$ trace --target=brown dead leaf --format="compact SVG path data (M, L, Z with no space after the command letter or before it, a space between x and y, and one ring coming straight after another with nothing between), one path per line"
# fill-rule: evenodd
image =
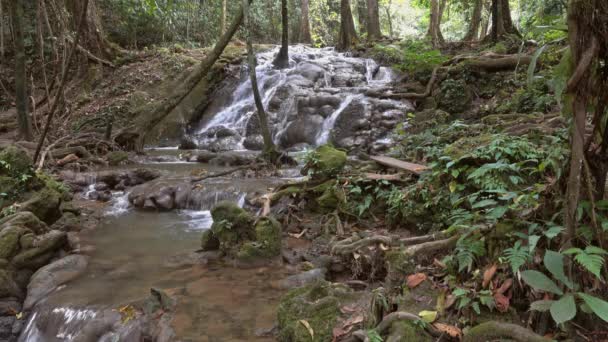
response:
M340 308L340 311L344 314L348 314L353 313L357 311L357 309L355 305L348 305Z
M444 305L444 309L448 309L452 306L453 306L456 300L456 298L454 295L450 294L446 296L445 304Z
M442 323L434 323L433 325L438 331L446 334L453 338L460 339L461 339L462 335L462 330L458 327Z
M494 276L497 270L497 266L496 264L492 264L491 266L484 271L482 284L482 288L487 288Z
M406 284L408 288L412 289L416 287L422 283L423 281L427 279L427 275L423 273L418 273L410 275L407 278Z
M494 298L496 305L497 310L501 312L507 312L510 304L510 299L505 296L501 293L496 293L495 295L494 293Z
M363 315L355 315L357 316L352 316L344 322L343 327L344 328L356 325L357 324L363 322L364 318Z
M510 289L513 283L513 279L509 278L504 281L504 282L495 292L495 293L504 295L504 293Z

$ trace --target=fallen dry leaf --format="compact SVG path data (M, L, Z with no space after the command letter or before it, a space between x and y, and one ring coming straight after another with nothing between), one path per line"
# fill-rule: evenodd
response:
M433 325L438 331L446 334L453 338L461 339L462 335L462 330L458 327L442 323L434 323Z
M446 296L445 304L444 305L444 309L448 309L452 306L453 306L456 301L456 297L454 295L450 294Z
M496 293L505 295L504 294L505 292L509 290L513 283L513 279L509 278L504 281L504 283L494 292Z
M410 275L407 278L406 284L408 288L412 289L416 287L422 283L423 281L427 279L427 275L423 273L418 273Z
M308 331L312 339L314 340L314 331L310 325L308 321L304 320L299 320L298 322L304 326Z
M497 266L496 264L492 264L489 268L487 268L484 272L483 278L482 285L483 288L487 288L494 276L497 270Z
M357 316L352 316L344 322L343 327L353 326L354 325L363 322L364 318L363 315L355 315Z
M496 293L495 295L494 293L494 298L496 305L497 310L501 312L507 312L510 304L510 299L505 296L501 293Z
M357 309L355 305L348 305L340 308L340 311L345 314L348 314L353 313L357 311Z

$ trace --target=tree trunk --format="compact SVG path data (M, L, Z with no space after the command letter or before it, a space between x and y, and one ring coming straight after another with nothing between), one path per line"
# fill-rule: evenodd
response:
M221 55L238 29L243 19L243 9L240 7L231 25L216 44L213 49L197 67L193 71L184 82L180 83L179 87L174 91L174 95L168 97L161 102L159 106L154 108L154 113L143 126L138 133L140 134L136 148L140 151L143 150L147 133L149 132L177 107L181 102L191 91L194 86L204 77L205 77L214 64ZM249 0L250 4L254 0Z
M32 129L28 113L27 77L26 72L26 60L24 42L24 29L23 24L24 0L14 0L11 6L13 19L15 44L15 82L16 104L19 132L19 138L28 141L32 140Z
M341 14L340 35L338 45L339 50L345 51L350 49L356 44L358 40L357 35L355 29L354 22L350 6L350 0L341 0Z
M90 0L89 3L86 18L83 29L81 40L79 44L81 48L98 57L111 60L114 59L119 52L117 48L107 40L104 33L97 7L94 0ZM73 19L71 22L72 31L77 31L77 19L81 14L84 7L84 1L80 0L67 0L65 3L68 11Z
M359 31L360 35L365 35L367 32L367 24L368 26L367 19L368 14L367 11L367 6L366 4L367 0L356 0L357 12L357 16L359 24Z
M301 17L300 34L299 41L302 43L308 44L312 43L312 39L311 34L309 16L309 0L302 0L301 7Z
M491 39L495 42L509 34L515 35L521 38L521 35L517 29L513 24L510 11L509 0L493 0L492 5L492 16Z
M429 28L427 32L427 35L430 40L433 47L440 47L444 42L440 27L441 22L442 10L439 1L441 0L431 0L431 6ZM443 2L443 6L445 6L445 2Z
M264 149L263 154L268 158L272 158L276 155L276 151L269 128L267 117L259 91L258 87L256 71L256 59L251 40L251 35L253 31L252 24L249 17L249 5L248 0L243 0L243 9L242 9L244 20L248 64L250 79L259 121L264 143Z
M389 0L387 5L386 8L386 12L389 28L389 37L393 38L392 37L394 36L392 18L392 0Z
M4 18L4 10L2 4L2 0L0 0L0 51L0 61L4 62L5 53L4 36L4 25L5 27Z
M476 0L472 11L468 30L463 39L465 41L471 41L476 40L479 35L479 30L481 22L482 16L483 2L482 0Z
M288 47L289 43L289 34L288 15L288 11L287 0L281 0L281 6L282 28L282 44L280 49L273 63L277 68L282 69L287 68L289 65Z
M367 20L368 26L367 25L368 40L377 40L381 38L380 22L379 17L379 11L378 0L367 0L367 10L368 16Z
M220 34L224 34L226 30L227 10L227 0L222 0L221 8L220 21Z

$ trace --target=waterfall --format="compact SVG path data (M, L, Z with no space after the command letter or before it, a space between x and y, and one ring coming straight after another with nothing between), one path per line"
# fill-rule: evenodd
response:
M263 104L268 116L271 133L275 143L284 149L303 144L314 146L330 142L340 146L346 144L345 137L353 137L349 140L364 146L371 146L373 142L385 139L398 120L405 120L407 111L413 107L409 102L383 100L365 95L369 89L388 89L397 76L390 68L381 66L373 59L352 57L331 49L320 49L298 45L290 47L289 54L290 58L289 67L279 70L271 64L279 48L257 54L258 64L256 71ZM192 138L200 149L219 151L249 149L253 145L260 149L261 139L252 90L246 64L243 65L238 85L227 84L225 93L231 94L227 104L218 110L203 113L204 119L194 131ZM401 111L401 115L390 122L378 123L369 116L376 113L380 115L391 110ZM330 133L338 125L344 125L355 121L359 122L358 127L340 127L341 135L337 141L333 141L336 136ZM352 103L354 110L348 110L349 118L339 119ZM365 111L356 111L364 105ZM368 128L369 124L374 125L373 129Z

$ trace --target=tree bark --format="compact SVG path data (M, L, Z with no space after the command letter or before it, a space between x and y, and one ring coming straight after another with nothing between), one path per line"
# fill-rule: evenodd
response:
M341 14L340 35L338 45L339 50L345 51L351 49L358 41L357 35L355 29L354 22L350 6L350 0L341 0Z
M28 112L28 98L27 89L26 60L24 42L24 29L23 24L24 0L15 0L11 6L13 20L15 41L15 82L16 104L19 132L19 138L28 141L32 140L32 129Z
M271 157L277 153L269 129L267 117L259 91L258 87L256 71L256 59L251 40L252 26L249 16L249 4L248 0L242 0L242 9L244 21L246 42L249 73L258 117L264 142L264 149L263 154L267 157Z
M226 30L227 10L227 0L222 0L221 6L220 23L220 34L222 35L224 34Z
M386 13L388 22L389 30L389 37L393 38L392 37L394 36L392 18L392 0L389 0L387 5L386 8Z
M113 60L119 52L115 46L108 41L104 33L103 26L94 0L89 0L88 8L86 16L86 20L82 29L80 46L88 51L92 54L103 59ZM80 0L68 0L65 2L66 8L73 18L72 23L72 30L76 32L78 23L76 19L80 16L84 7L84 1Z
M146 124L137 132L140 134L136 148L141 151L144 146L147 132L149 132L177 107L186 96L190 93L192 89L202 78L206 76L217 60L221 55L240 26L243 19L243 10L240 6L233 22L226 32L221 36L219 41L215 45L213 49L197 67L193 71L184 82L179 85L175 92L176 94L166 98L159 106L153 109L155 114L147 120ZM251 4L253 0L248 0Z
M368 40L372 41L373 40L377 40L381 38L380 22L379 17L379 9L378 0L367 0L367 10L368 16L367 20L368 26L367 25Z
M511 34L516 36L521 37L521 35L517 29L513 24L510 11L509 0L493 0L492 5L492 20L491 35L492 41L496 42L507 35Z
M0 23L0 61L4 61L5 54L4 33L4 25L5 27L4 19ZM4 9L2 5L2 1L0 0L0 19L4 18Z
M468 30L463 39L465 41L471 41L476 40L479 35L479 29L481 24L483 4L483 0L475 0L474 7L471 14L469 26Z
M310 30L309 7L309 0L302 0L301 5L301 17L300 34L299 39L301 43L309 44L312 43L311 30Z
M443 36L442 36L440 27L441 23L442 10L439 1L441 0L431 0L430 18L429 27L428 32L427 30L427 35L430 40L433 47L440 47L444 42Z
M367 0L356 0L357 11L357 15L359 26L359 34L363 36L367 33L367 24L368 26L367 19L368 15L367 10L367 6L366 4Z
M282 69L287 68L289 65L288 47L289 43L289 34L288 13L287 0L281 0L281 6L282 28L282 44L280 49L273 63L276 68Z

